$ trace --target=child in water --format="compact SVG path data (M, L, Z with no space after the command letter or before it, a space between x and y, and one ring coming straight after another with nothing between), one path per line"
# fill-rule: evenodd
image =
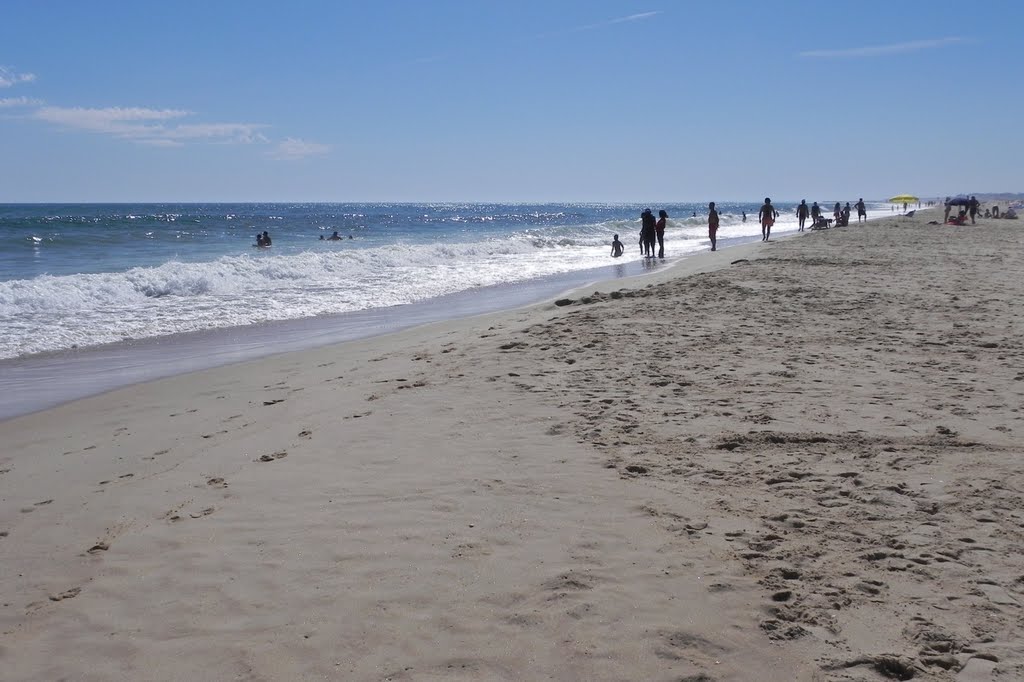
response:
M619 240L618 234L614 234L611 246L611 256L616 258L622 256L624 249L623 244Z

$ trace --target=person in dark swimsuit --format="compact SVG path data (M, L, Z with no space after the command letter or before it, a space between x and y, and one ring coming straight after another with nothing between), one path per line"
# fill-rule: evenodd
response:
M616 258L621 257L624 251L624 247L621 241L620 242L618 234L615 234L611 246L611 256Z
M641 231L642 249L645 257L654 257L656 238L656 221L650 208L646 208L641 215L642 227Z
M772 205L770 198L766 197L765 202L762 206L759 211L758 217L762 227L762 241L768 241L770 236L770 232L778 213Z
M716 243L717 231L719 227L719 215L715 207L715 202L710 202L709 204L708 225L709 237L711 244L711 251L716 251Z
M660 210L658 219L655 226L656 237L659 249L658 254L658 258L664 258L664 232L668 215L665 210Z

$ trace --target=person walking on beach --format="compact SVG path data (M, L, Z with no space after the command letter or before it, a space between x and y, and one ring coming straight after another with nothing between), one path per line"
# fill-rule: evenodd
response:
M834 213L834 223L837 227L840 224L842 211L840 202L836 202L834 208L833 215Z
M858 213L858 223L860 223L862 218L866 223L866 207L863 198L860 198L855 205L857 209Z
M810 212L805 200L802 200L796 211L799 224L798 232L803 232L805 228L805 222Z
M663 209L659 211L659 217L655 226L657 243L659 248L658 255L659 258L664 258L664 233L668 216L667 212Z
M817 226L818 220L821 214L821 210L817 202L813 202L810 209L810 213L812 221L812 227Z
M623 245L619 238L618 234L614 234L611 246L611 256L617 258L623 255L624 249Z
M719 226L719 216L715 206L715 202L709 202L708 227L709 237L711 244L711 251L716 251L716 240L717 230Z
M951 210L950 197L947 196L945 201L944 210L944 224L949 222L949 217Z
M980 203L973 194L970 198L969 209L969 214L971 219L971 223L975 225L975 218L978 212L980 205Z
M765 202L760 209L758 217L762 227L762 241L768 241L770 236L770 232L778 213L772 205L770 198L766 197Z
M641 215L642 226L641 235L642 251L645 257L654 257L654 249L656 238L656 221L650 208L645 208Z

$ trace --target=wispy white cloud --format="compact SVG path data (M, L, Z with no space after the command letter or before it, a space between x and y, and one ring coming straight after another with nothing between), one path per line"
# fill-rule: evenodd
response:
M185 144L177 140L165 139L157 139L142 139L134 140L137 144L156 147L164 148L181 147Z
M537 40L587 31L613 25L644 20L663 13L659 11L648 11L628 15L598 22L539 34L522 38L522 40ZM411 66L429 64L447 59L452 55L444 54L426 56L408 61L397 66Z
M267 138L257 131L268 126L261 124L232 123L212 123L208 124L188 124L169 128L162 132L162 136L167 139L177 140L200 139L211 139L225 142L246 143L246 144L267 142Z
M647 11L602 21L538 35L537 38L543 38L592 30L607 26L624 23L639 21L651 18L662 13L661 11Z
M800 52L798 56L814 58L845 58L872 57L945 47L965 42L962 37L949 37L940 39L924 40L919 40L893 44L850 48L815 50Z
M284 160L295 160L313 156L324 155L330 151L330 146L322 144L289 137L279 143L269 154L272 158Z
M18 83L35 81L36 77L33 73L18 73L8 67L0 66L0 88L10 87Z
M647 12L637 13L604 22L606 24L611 24L622 23L646 19L661 14L661 11L649 11Z
M266 125L247 123L205 123L168 125L168 121L192 115L190 111L173 109L154 109L134 107L91 108L46 106L33 113L33 118L69 129L79 130L125 138L143 144L159 146L177 146L188 140L202 140L225 143L243 143L266 142L266 138L259 132Z
M39 109L33 116L37 119L72 128L113 134L130 133L138 130L142 122L163 121L188 116L190 111L166 109L160 110L135 107L124 108L120 107L100 108L64 107L48 106Z
M0 108L24 107L41 105L43 102L37 99L21 96L22 97L4 98L0 98Z

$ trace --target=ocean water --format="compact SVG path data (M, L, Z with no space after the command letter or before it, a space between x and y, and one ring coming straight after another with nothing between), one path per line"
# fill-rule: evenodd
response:
M641 259L638 242L640 205L562 204L55 204L0 206L0 360L119 342L281 321L339 315L425 301L493 285L512 284ZM667 209L666 256L670 261L708 249L705 204L651 205L652 210ZM723 218L718 239L729 242L753 240L760 237L756 203L718 205ZM781 203L774 235L796 230L795 204ZM627 247L623 259L610 259L610 241L616 232ZM255 234L266 230L274 239L271 249L254 248ZM872 205L868 210L888 216L888 205ZM336 231L344 238L339 241L320 240Z

